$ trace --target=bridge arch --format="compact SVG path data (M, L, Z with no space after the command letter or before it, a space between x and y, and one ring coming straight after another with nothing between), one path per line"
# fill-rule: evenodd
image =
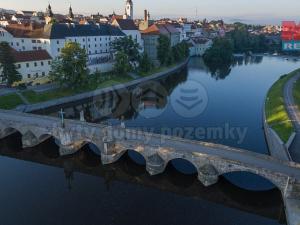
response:
M55 137L53 135L49 134L42 134L38 136L38 140L41 142L45 142L43 141L47 140L51 138L55 139Z
M3 130L3 136L7 136L16 132L20 133L22 136L23 132L23 131L17 127L13 127L11 126L9 127L5 127Z
M142 152L137 151L132 149L127 149L125 152L125 154L127 154L130 160L134 162L136 164L141 166L145 166L146 164L146 159Z
M198 172L197 167L194 163L189 160L184 158L181 158L177 157L179 158L174 158L170 159L167 163L167 166L171 166L170 165L176 170L181 173L186 175L190 175L197 174Z
M101 154L103 151L103 147L101 145L94 142L90 140L85 140L84 142L83 140L82 146L81 148L85 146L87 146L90 151L97 156L100 156L101 158Z
M244 172L255 175L264 179L271 183L283 193L286 186L288 178L286 177L276 175L272 176L271 173L267 173L262 170L258 170L248 167L239 168L234 166L229 167L225 168L219 169L219 176L239 172Z

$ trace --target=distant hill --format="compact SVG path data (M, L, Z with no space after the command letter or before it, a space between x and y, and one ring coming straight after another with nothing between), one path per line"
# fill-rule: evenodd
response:
M13 10L0 8L0 14L4 14L5 13L10 14L14 14L17 12Z

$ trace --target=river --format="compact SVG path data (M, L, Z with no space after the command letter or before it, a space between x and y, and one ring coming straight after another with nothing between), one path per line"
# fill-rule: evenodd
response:
M0 224L97 224L151 224L155 225L166 224L204 224L208 225L261 224L266 225L286 223L280 193L270 182L251 174L241 173L228 174L220 178L220 183L205 189L197 180L195 175L184 175L178 172L189 173L192 168L179 162L173 162L164 174L151 178L145 171L139 156L131 153L125 156L116 164L101 167L100 159L93 152L93 146L85 146L83 150L71 157L60 158L53 139L35 148L21 151L20 135L17 134L0 142L0 165L1 191ZM230 67L208 69L200 58L192 58L187 68L179 73L136 87L129 91L124 90L87 101L64 106L67 118L79 119L82 109L86 121L139 129L197 140L219 143L265 154L269 154L262 127L262 109L265 96L270 86L282 75L300 67L300 63L278 57L264 57L236 58L235 64ZM57 116L58 109L52 109L42 113L49 115Z

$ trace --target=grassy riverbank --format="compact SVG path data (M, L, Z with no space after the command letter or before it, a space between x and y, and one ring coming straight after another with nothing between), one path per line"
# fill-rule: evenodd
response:
M299 111L300 109L300 79L296 82L293 92L295 101L298 106Z
M29 90L22 91L21 93L26 100L31 104L39 103L64 97L66 97L94 90L113 86L119 84L126 83L134 79L128 75L118 76L112 73L106 73L104 74L96 74L90 75L85 85L79 89L75 89L75 90L67 88L61 88L45 92L39 93ZM24 103L17 94L11 94L11 95L0 97L0 109L13 109L19 105ZM139 74L140 77L144 77L153 75L153 74L166 71L178 65L179 64L174 64L169 66L163 67L154 68L147 73Z
M47 101L55 99L74 95L86 92L91 91L102 88L109 87L114 85L128 82L132 80L132 78L128 76L117 76L106 74L106 78L101 77L101 74L99 77L93 76L92 76L88 79L86 85L79 89L77 89L61 88L41 93L37 93L33 91L26 91L22 92L23 95L28 101L31 104Z
M23 104L23 102L20 97L16 94L8 94L10 95L0 96L0 108L3 109L13 109L17 107L19 105Z
M300 72L300 70L297 70L281 77L271 88L268 93L266 103L266 107L265 109L267 121L270 127L278 134L282 141L286 143L288 140L293 131L294 131L292 123L289 118L288 114L285 108L284 101L284 86L287 81L293 76L297 73Z

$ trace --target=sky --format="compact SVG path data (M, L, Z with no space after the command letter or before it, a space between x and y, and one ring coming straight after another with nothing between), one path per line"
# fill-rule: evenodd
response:
M153 19L165 17L173 18L184 17L191 19L202 19L206 18L211 19L223 19L227 22L234 22L238 21L247 23L264 24L280 24L282 20L293 20L300 21L300 15L299 11L300 7L300 0L133 0L134 6L134 17L138 18L142 17L144 9L148 9ZM124 8L125 0L51 0L0 0L0 8L20 10L40 10L44 11L48 4L51 3L54 13L58 13L67 14L69 5L72 4L73 12L76 13L87 15L98 13L106 15L110 14L114 11L119 14L123 14Z

